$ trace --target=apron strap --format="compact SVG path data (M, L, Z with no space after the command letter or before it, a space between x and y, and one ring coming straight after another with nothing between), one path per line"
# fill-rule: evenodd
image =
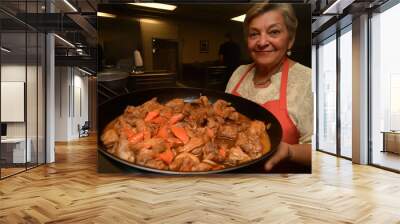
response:
M287 58L285 58L283 64L283 66L281 74L281 82L280 91L279 102L280 108L287 110L287 86L288 76L289 66L289 62Z
M254 68L255 64L253 62L253 64L249 66L249 67L241 78L238 83L237 83L232 91L233 94L240 95L237 92L237 91L240 86L240 85L244 79L253 68Z

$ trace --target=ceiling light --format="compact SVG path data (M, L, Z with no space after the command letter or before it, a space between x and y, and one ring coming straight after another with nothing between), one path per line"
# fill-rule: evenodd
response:
M10 53L12 51L4 47L1 47L1 49L0 47L1 51L3 51L7 53Z
M245 14L235 17L231 18L231 20L232 20L240 22L244 22L246 15Z
M158 3L130 3L128 4L139 6L153 8L159 9L172 11L176 9L177 6L173 5Z
M78 67L77 66L78 70L79 70L84 73L88 75L93 75L93 74L85 70Z
M75 48L75 45L74 45L65 39L60 36L56 34L53 35L68 45L73 48Z
M99 17L112 18L116 18L116 15L102 12L97 12L97 16Z
M64 0L64 1L73 11L78 12L78 11L68 0Z
M356 0L337 0L331 4L327 9L326 8L322 14L339 14L343 13L343 9L344 9L354 2Z

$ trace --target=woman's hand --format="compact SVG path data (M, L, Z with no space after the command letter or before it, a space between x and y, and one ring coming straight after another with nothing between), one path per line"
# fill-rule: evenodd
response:
M298 163L305 166L311 166L312 158L311 148L311 144L297 144L291 145L284 142L281 142L276 152L265 164L265 168L268 172L269 171L277 164L283 160L287 159L288 160Z
M265 168L268 172L269 171L277 164L281 161L286 159L290 159L291 155L290 149L289 147L290 145L284 142L281 142L277 150L273 156L265 163Z

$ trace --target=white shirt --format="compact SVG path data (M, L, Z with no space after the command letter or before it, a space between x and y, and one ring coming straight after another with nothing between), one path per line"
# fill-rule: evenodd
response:
M311 144L311 142L313 131L313 103L312 84L311 69L298 63L296 63L289 68L287 90L287 107L290 118L299 131L300 137L299 141L301 145L305 143ZM255 72L255 68L253 68L241 83L237 91L241 96L259 104L263 104L269 101L278 100L280 94L281 72L274 74L271 78L271 84L265 88L256 88L252 80ZM225 92L231 93L251 64L247 65L241 65L234 71L227 85Z

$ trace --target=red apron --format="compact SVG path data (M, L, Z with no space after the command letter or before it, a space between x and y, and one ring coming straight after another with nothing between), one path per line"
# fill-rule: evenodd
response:
M291 144L298 144L300 136L298 130L294 124L289 116L287 108L287 82L288 80L289 62L286 58L283 64L281 79L280 92L279 99L267 102L261 105L273 114L277 118L280 123L282 127L283 133L283 137L282 141ZM244 74L236 85L232 92L233 95L240 96L240 95L237 91L240 85L244 79L248 74L254 66L254 63Z

